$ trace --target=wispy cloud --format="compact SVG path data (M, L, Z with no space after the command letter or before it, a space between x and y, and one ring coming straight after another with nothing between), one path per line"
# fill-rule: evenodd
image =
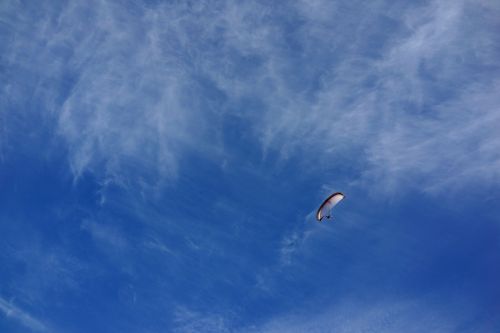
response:
M10 318L18 322L18 323L31 330L39 332L48 332L49 330L47 326L42 322L13 304L13 303L8 301L1 297L0 298L0 311L8 318Z
M179 149L189 148L195 151L202 145L200 137L208 131L206 118L213 110L195 96L202 93L202 89L190 72L195 64L186 63L185 57L189 57L191 37L185 34L182 17L187 15L182 8L158 8L153 11L145 8L135 8L131 14L118 6L102 2L90 18L78 15L76 10L69 9L60 16L63 22L81 21L89 19L96 25L83 42L70 60L69 69L77 69L75 82L62 106L59 121L61 133L71 147L73 172L78 175L87 169L96 171L104 166L106 174L123 183L127 183L127 176L140 177L148 183L175 176ZM79 31L57 29L52 33L64 40L75 38Z
M65 248L59 247L48 248L38 239L33 237L27 236L31 231L26 231L23 235L27 238L18 237L11 249L7 252L11 261L22 267L26 267L26 270L18 274L10 287L11 292L24 302L32 304L42 304L48 295L60 296L65 293L79 291L81 280L81 273L85 271L85 264L67 252Z
M436 108L433 117L402 120L391 130L380 134L368 151L368 160L370 165L364 176L370 180L379 179L384 182L384 190L393 191L402 186L418 186L425 191L439 191L445 189L460 189L467 185L479 184L498 185L500 180L499 168L500 164L500 137L496 129L500 126L500 99L496 93L500 87L499 82L493 82L491 87L471 87L455 100Z
M432 332L456 332L466 325L470 319L474 318L475 314L468 314L461 310L460 305L452 304L443 304L433 299L404 299L398 298L397 300L361 301L347 300L327 309L317 309L299 314L286 315L272 319L267 323L261 326L248 329L240 332L261 332L265 333L280 332L337 332L341 333L356 332ZM471 331L482 328L475 326Z
M164 244L156 239L152 238L144 242L144 247L148 249L155 250L159 251L166 254L175 256L175 253Z
M180 4L142 5L135 3L126 8L111 2L95 0L91 3L73 3L60 7L47 7L37 23L33 24L20 11L7 22L17 36L4 45L4 60L9 67L22 69L25 74L2 85L14 98L21 95L22 79L36 82L29 93L43 105L57 121L60 134L68 148L71 168L76 178L86 171L93 172L112 182L140 190L163 183L177 174L180 161L186 152L202 153L207 158L223 159L225 116L239 117L253 134L253 142L261 147L264 155L277 153L283 159L298 157L310 169L322 171L349 167L359 171L358 177L369 182L390 182L389 190L410 185L408 179L416 175L426 188L434 190L464 185L463 179L498 183L498 156L494 154L500 136L490 129L498 126L497 65L498 45L494 33L498 8L487 1L476 4L469 1L432 1L419 4L401 4L376 1L360 12L356 4L325 1L301 1L285 8L292 23L279 15L279 11L259 3L201 2L196 5ZM473 164L459 158L470 153L471 146L477 146ZM27 51L38 55L29 62L22 60Z
M47 7L37 24L29 23L21 13L11 20L19 34L6 50L9 66L22 68L27 73L19 79L29 80L31 75L37 78L37 86L32 93L57 120L60 135L67 144L73 173L77 179L86 170L118 183L150 186L176 176L178 159L184 150L217 153L210 144L214 139L218 101L210 97L201 98L196 96L207 95L201 80L203 74L196 71L198 52L194 45L206 42L203 36L188 33L197 14L185 6L160 6L153 9L136 4L126 8L114 3L105 1L94 1L90 3L74 3L61 7ZM20 59L22 50L28 50L37 55L33 62L25 62ZM23 82L8 82L13 86ZM197 28L202 29L202 21Z
M81 225L81 229L88 232L96 242L114 251L119 251L124 249L128 246L128 242L119 230L113 225L108 225L101 223L99 223L93 220L85 219Z
M179 333L193 333L197 332L216 333L232 332L225 317L218 315L210 315L204 314L182 307L178 307L174 313L175 318L174 321L176 326L174 332Z
M235 325L229 312L223 315L196 312L179 306L175 312L176 332L182 333L199 332L232 332L247 333L260 332L264 333L285 332L295 333L304 332L320 333L327 332L352 333L357 332L431 332L439 333L446 332L473 331L486 331L498 324L498 318L470 311L464 300L457 297L445 300L434 297L424 296L415 298L398 296L393 299L389 296L375 297L366 294L362 297L354 296L332 301L327 307L306 307L272 317L260 324L243 327Z
M430 2L416 6L399 7L376 1L361 14L348 6L317 1L309 5L299 5L297 14L306 18L297 30L298 58L290 58L283 50L284 31L275 26L266 25L265 14L252 17L261 30L274 28L272 37L265 34L259 40L260 46L250 50L264 61L258 76L262 82L254 89L264 104L255 125L265 151L273 148L284 158L301 156L301 161L317 172L347 166L361 170L360 177L370 183L389 184L383 187L389 191L416 186L432 191L466 186L470 181L480 184L498 183L498 156L491 152L496 151L499 134L492 129L498 127L498 85L495 79L500 70L495 60L495 51L498 47L492 32L495 24L485 6L476 7L468 1L450 2ZM250 91L242 81L233 91ZM384 27L383 32L371 29L375 22ZM359 23L353 28L347 24L355 18ZM300 67L302 57L309 60L307 66ZM309 84L294 84L298 77ZM472 146L474 157L467 159ZM262 88L272 93L258 92ZM342 58L335 57L341 51Z
M279 258L280 256L279 264L282 266L288 266L294 263L295 257L300 255L307 251L307 247L309 243L319 237L324 237L326 233L329 234L329 230L326 224L315 223L315 213L311 212L305 219L305 221L282 238L279 250Z

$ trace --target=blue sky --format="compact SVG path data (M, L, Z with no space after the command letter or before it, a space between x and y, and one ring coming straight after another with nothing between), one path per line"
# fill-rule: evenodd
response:
M494 0L414 1L328 1L324 0L270 1L59 1L39 2L7 0L0 4L0 332L238 332L500 332L500 152L500 5ZM337 206L334 220L321 224L314 221L315 209L333 191L343 191L347 198Z

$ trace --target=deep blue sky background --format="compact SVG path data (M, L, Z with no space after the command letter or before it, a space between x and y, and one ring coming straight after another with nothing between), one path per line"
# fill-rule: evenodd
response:
M8 0L0 3L0 332L500 332L500 64L500 7L496 1L292 1L50 1L45 3ZM339 190L347 196L337 207L333 222L315 223L314 212L325 196Z

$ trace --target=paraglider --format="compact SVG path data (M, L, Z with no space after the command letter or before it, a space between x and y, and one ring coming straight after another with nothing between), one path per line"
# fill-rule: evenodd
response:
M316 218L319 222L320 221L325 217L328 219L332 218L331 217L331 210L345 197L343 193L339 192L335 192L325 199L324 201L318 209L317 211Z

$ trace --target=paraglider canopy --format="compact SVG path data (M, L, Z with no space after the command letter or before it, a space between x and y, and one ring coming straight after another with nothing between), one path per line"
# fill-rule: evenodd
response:
M338 204L345 197L343 193L339 192L335 192L325 199L324 201L318 209L316 216L316 220L320 221L325 217L329 219L331 216L331 212L332 208Z

